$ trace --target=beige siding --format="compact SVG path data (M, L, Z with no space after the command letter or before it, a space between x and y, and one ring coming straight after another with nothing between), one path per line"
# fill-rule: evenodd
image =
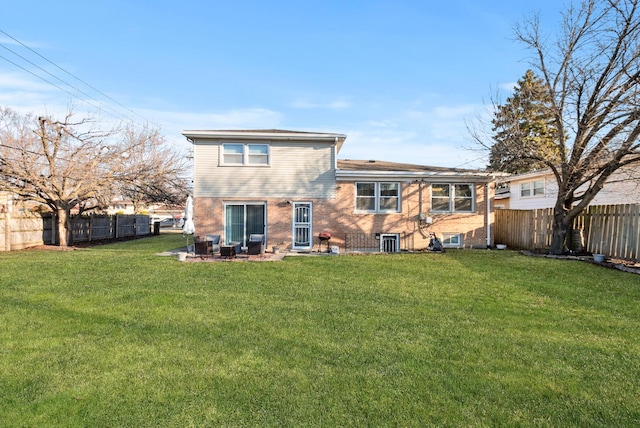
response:
M194 197L273 198L335 198L336 190L334 160L334 146L328 143L264 142L270 144L270 165L265 167L261 166L220 166L220 141L197 142L194 148L195 163Z

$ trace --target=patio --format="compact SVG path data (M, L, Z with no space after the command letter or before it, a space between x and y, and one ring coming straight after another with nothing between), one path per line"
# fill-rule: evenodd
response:
M293 251L281 251L277 253L270 251L265 251L263 254L251 255L245 252L239 253L232 257L225 257L218 253L207 256L201 256L187 251L187 246L170 251L159 253L160 256L171 256L176 257L181 261L189 263L202 262L252 262L281 261L286 257L307 256L336 256L334 254L323 252L313 252L305 251L301 252Z

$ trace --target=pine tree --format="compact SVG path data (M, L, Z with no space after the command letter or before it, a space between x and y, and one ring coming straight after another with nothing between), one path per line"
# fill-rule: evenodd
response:
M551 107L551 97L542 80L535 75L533 71L527 70L524 76L517 83L512 96L506 99L505 103L498 106L492 122L495 142L491 148L489 168L494 170L512 173L521 173L545 167L545 163L558 158L556 139L557 133Z

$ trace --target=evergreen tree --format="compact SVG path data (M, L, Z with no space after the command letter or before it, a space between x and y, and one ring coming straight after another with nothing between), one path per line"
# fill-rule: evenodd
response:
M491 148L489 168L494 170L512 173L521 173L545 167L545 164L558 158L556 139L557 133L551 106L551 97L543 81L535 75L533 71L527 70L523 78L518 81L513 94L503 105L499 105L492 121L492 126L494 144Z

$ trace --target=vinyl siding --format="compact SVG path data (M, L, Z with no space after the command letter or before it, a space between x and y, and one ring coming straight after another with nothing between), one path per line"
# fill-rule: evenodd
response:
M553 176L549 176L541 177L539 176L534 178L529 178L525 180L517 181L512 181L510 184L510 194L509 209L527 209L552 208L555 204L557 196L557 185ZM540 180L544 178L545 184L545 188L544 195L540 195L521 197L521 185L524 183L532 183L537 180Z
M198 141L194 146L195 163L194 168L194 197L245 198L335 198L336 192L334 145L320 142L272 142L266 141L258 143L270 144L270 166L221 166L219 161L221 141Z
M613 174L602 189L596 196L590 205L605 205L628 204L640 204L640 167L629 167L618 171Z
M510 194L509 209L528 209L553 208L557 199L558 188L555 179L550 173L543 177L539 176L520 180L512 180L510 183ZM640 167L627 167L614 173L605 184L603 188L589 204L593 205L640 204ZM525 182L530 182L543 178L545 181L545 192L544 196L540 196L520 197L521 184Z

